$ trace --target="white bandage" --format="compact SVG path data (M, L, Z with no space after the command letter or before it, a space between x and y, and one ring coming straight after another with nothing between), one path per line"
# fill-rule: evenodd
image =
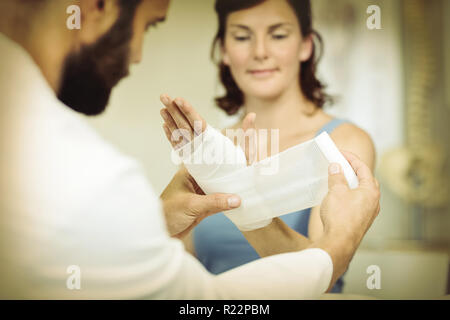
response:
M196 137L189 143L174 151L175 160L180 159L201 188L206 194L215 193L227 193L240 195L242 202L239 208L224 213L241 231L248 231L264 227L275 217L313 207L320 204L328 191L328 167L330 163L340 163L350 188L358 187L358 180L352 168L333 142L326 131L314 139L293 147L250 166L246 165L245 153L228 138L212 127L208 126L202 134Z

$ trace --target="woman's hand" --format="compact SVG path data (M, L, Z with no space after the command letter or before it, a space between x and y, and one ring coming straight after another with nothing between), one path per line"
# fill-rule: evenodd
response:
M160 113L164 121L163 128L167 137L173 148L178 148L191 141L195 137L201 134L205 130L207 126L206 122L187 101L182 98L171 99L168 95L161 95L161 101L165 106Z
M249 113L244 119L242 123L242 129L244 132L244 136L239 139L239 144L244 151L247 159L247 165L251 165L258 160L258 147L257 149L258 141L258 136L256 128L256 113ZM246 141L248 136L248 142Z
M189 102L182 98L173 99L166 94L162 94L160 98L165 107L160 112L164 121L163 128L167 138L175 150L190 142L194 138L204 132L207 126L207 123L192 106ZM230 135L230 139L238 138L237 144L244 150L247 159L247 163L250 165L257 161L257 133L255 123L256 117L256 113L249 113L244 119L242 125L242 131L238 132L230 132L231 128L226 130Z

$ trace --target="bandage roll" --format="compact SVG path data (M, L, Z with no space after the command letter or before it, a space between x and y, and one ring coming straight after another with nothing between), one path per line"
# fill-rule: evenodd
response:
M330 163L340 163L350 188L357 188L358 180L353 170L327 133L323 133L314 139L288 149L280 153L265 159L250 166L246 166L245 155L242 149L234 145L232 141L213 128L209 126L203 134L197 137L190 144L198 144L194 146L186 145L182 159L187 169L205 193L227 193L236 194L241 197L241 207L224 213L241 231L248 231L263 227L269 224L273 218L319 205L328 191L328 167ZM214 163L201 163L199 159L210 160L214 158ZM200 158L199 154L205 155Z
M343 171L345 177L348 183L350 188L353 189L357 188L359 185L358 179L353 169L334 143L329 135L325 132L320 135L314 139L323 154L329 163L339 163Z

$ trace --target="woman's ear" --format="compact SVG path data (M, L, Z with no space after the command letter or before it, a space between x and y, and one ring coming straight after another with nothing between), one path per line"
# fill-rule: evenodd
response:
M308 61L310 59L313 52L314 43L312 35L309 35L302 40L301 48L300 49L299 60L302 62Z
M120 10L118 3L118 1L98 0L80 0L81 14L81 20L80 41L84 44L91 44L98 40L101 36L107 32L117 20L119 16Z
M223 64L226 64L224 65L229 66L230 62L229 56L224 46L222 44L221 49L221 55Z

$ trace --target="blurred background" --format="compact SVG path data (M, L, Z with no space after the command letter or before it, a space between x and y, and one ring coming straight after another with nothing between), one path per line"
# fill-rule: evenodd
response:
M321 78L329 85L329 92L338 97L337 103L326 110L334 115L349 119L370 133L377 147L377 175L382 187L381 212L355 256L345 277L345 294L391 299L439 298L449 294L450 215L449 203L450 105L450 1L446 0L313 0L315 26L324 38L325 52L320 68ZM171 149L163 133L159 111L162 107L158 97L163 93L183 97L192 103L211 125L225 127L231 120L214 105L214 97L221 92L215 65L210 61L210 50L217 24L212 0L173 0L166 23L148 33L145 45L143 62L132 69L132 75L122 82L114 92L111 105L103 116L90 119L91 124L107 139L124 152L136 157L144 164L148 176L158 194L164 189L177 169L170 160ZM370 4L379 6L381 15L381 29L368 29L367 20L374 14L366 12ZM378 266L381 273L381 288L368 289L367 281L372 273L371 265Z

